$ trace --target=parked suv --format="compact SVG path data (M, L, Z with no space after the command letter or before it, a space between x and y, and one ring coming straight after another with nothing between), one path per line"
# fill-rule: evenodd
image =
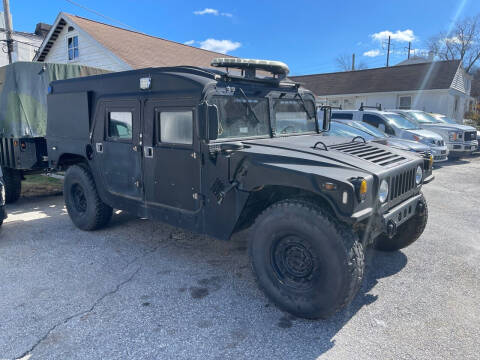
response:
M476 150L478 146L477 137L477 130L473 127L459 124L447 123L439 120L435 117L423 111L417 110L392 110L394 112L404 116L419 127L430 130L442 136L448 148L450 158L457 158L470 154Z
M5 204L5 185L3 179L3 175L1 167L0 168L0 226L2 225L4 220L7 216L6 217Z
M64 195L67 211L74 224L82 230L94 230L106 225L112 216L112 208L121 209L146 218L157 219L188 230L226 240L235 232L249 228L249 255L260 286L275 304L294 315L309 318L327 317L350 302L360 287L364 271L364 248L370 244L387 251L398 250L416 241L425 228L428 216L426 201L421 191L424 178L424 160L414 154L374 143L353 142L344 138L325 136L321 132L329 128L330 112L325 108L323 125L320 129L313 93L286 79L288 68L284 63L233 58L213 60L212 66L240 69L244 77L219 70L188 67L151 68L52 82L48 103L47 142L51 167L65 170ZM257 70L271 72L271 77L257 77Z
M343 120L359 120L378 128L389 135L404 139L417 141L429 146L434 158L434 162L440 162L448 160L448 150L441 136L428 130L422 129L414 123L399 114L392 112L373 109L361 109L359 110L336 110L332 111L332 119Z

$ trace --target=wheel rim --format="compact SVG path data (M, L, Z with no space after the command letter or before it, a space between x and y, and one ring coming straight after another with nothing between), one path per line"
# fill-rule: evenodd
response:
M87 202L86 198L85 193L81 185L77 184L74 184L71 189L71 195L73 202L74 207L77 212L81 213L85 213L87 209Z
M271 253L271 259L272 265L275 275L280 282L294 289L301 290L305 290L310 289L313 285L313 278L314 270L318 267L309 245L305 240L295 235L290 235L278 239L273 245Z

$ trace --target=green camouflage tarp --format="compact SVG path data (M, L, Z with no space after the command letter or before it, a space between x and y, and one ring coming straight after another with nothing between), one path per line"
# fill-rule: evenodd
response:
M47 99L48 87L51 81L100 74L109 72L105 70L72 64L58 64L35 62L17 62L0 68L0 137L42 137L46 136L47 120Z

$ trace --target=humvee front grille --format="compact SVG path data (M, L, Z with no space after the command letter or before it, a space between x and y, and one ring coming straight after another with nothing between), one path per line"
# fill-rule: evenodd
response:
M330 146L329 148L337 150L348 154L354 156L364 159L377 164L381 166L386 166L390 165L395 164L406 159L399 155L393 153L387 150L381 149L366 143L352 142L351 143L341 144Z
M391 178L389 195L391 200L393 200L408 192L413 189L416 185L415 179L416 175L416 168L413 168L396 175Z

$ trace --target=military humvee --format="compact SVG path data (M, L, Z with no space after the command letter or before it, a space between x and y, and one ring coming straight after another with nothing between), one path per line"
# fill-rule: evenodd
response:
M52 82L48 99L48 119L47 138L50 166L65 171L64 196L68 213L76 226L84 230L94 230L106 225L112 216L112 208L122 209L142 217L157 219L188 230L226 240L235 232L249 228L249 252L255 274L266 295L281 308L297 316L308 318L325 318L350 302L360 287L364 271L364 248L372 243L381 250L397 250L414 242L423 233L428 217L426 202L421 192L424 160L414 154L357 139L353 141L322 135L329 127L331 109L325 108L319 122L313 94L287 78L288 66L279 62L239 59L215 59L211 65L228 70L194 68L186 66L145 69Z

